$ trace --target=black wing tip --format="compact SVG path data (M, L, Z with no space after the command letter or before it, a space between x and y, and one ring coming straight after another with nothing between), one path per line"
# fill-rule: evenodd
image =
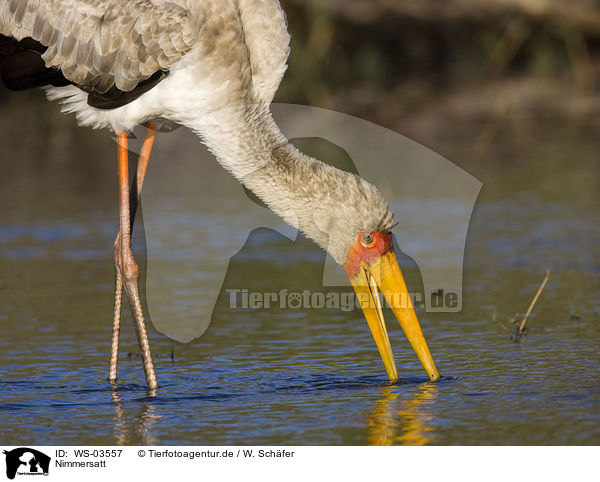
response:
M101 94L93 90L89 91L87 103L92 107L105 110L117 108L132 102L143 94L151 89L168 75L168 71L159 70L153 74L147 79L137 84L135 88L130 91L125 92L120 90L114 85L105 93Z
M0 78L7 88L14 91L19 91L51 85L55 87L62 87L70 85L75 85L88 93L87 103L92 107L105 110L121 107L133 101L152 88L168 75L169 71L161 70L157 71L148 78L138 83L136 87L130 91L121 91L114 84L106 93L99 93L92 87L75 84L67 79L59 68L48 68L41 57L48 47L29 37L20 40L10 37L0 35Z
M29 37L19 41L13 38L0 35L0 77L8 89L18 91L49 85L58 86L65 86L71 84L58 68L47 68L41 56L46 50L45 46Z

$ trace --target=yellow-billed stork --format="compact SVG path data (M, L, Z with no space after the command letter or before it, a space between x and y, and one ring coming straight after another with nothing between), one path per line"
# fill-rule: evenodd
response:
M0 4L0 58L2 79L9 88L20 89L50 85L46 95L52 100L61 100L63 111L75 113L79 125L112 129L118 136L120 204L120 229L115 241L116 289L109 380L116 381L122 286L131 305L148 388L157 386L139 293L139 270L131 251L131 229L157 124L174 121L196 132L222 165L290 225L304 232L344 267L359 298L390 380L398 377L380 305L378 289L383 292L431 380L439 377L416 316L393 248L391 230L395 220L386 201L376 187L358 176L338 169L301 153L286 140L271 116L270 104L286 69L290 41L285 17L278 0L3 0ZM130 192L128 174L128 132L141 123L149 127Z

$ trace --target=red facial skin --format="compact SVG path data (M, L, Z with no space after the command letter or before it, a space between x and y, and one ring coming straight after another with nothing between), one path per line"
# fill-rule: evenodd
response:
M358 273L361 267L361 261L369 265L371 261L381 256L393 247L392 233L370 233L373 237L373 242L369 247L364 245L362 237L365 233L361 232L358 236L357 240L350 253L344 267L350 279L353 279Z

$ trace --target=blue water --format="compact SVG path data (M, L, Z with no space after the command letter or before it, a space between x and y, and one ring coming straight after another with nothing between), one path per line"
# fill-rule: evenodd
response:
M117 227L117 199L112 142L74 127L60 157L49 146L51 137L41 139L39 149L6 138L0 172L12 173L0 192L0 205L7 207L0 217L0 420L4 445L77 444L443 444L600 444L600 249L597 145L591 139L567 165L556 148L555 158L531 157L527 163L510 163L502 156L475 168L484 184L469 227L464 263L463 306L461 313L418 313L431 353L443 378L430 383L392 316L387 312L388 328L401 380L390 385L361 311L314 309L229 310L226 288L239 288L248 280L264 291L319 289L325 257L308 239L290 240L271 231L255 230L231 264L207 333L189 344L174 342L148 325L160 389L155 394L147 393L128 309L124 311L118 382L115 387L106 382L112 313L112 243ZM216 203L209 207L220 224L207 245L207 260L199 278L211 275L210 249L227 241L228 225L240 226L234 210ZM521 343L511 339L512 319L520 320L548 269L552 275L527 324L529 332ZM145 268L143 231L138 223L134 237L138 259ZM419 290L420 276L409 268L406 276L410 287ZM47 164L38 164L37 151L48 153ZM188 221L202 225L190 210ZM181 239L186 249L195 239Z

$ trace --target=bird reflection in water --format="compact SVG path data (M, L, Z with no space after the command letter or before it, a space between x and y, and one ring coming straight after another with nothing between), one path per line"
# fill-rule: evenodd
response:
M381 397L376 403L368 417L367 422L368 427L367 440L369 445L404 445L419 446L431 443L434 438L434 430L430 423L433 419L426 407L437 397L437 386L433 383L425 383L420 385L418 390L408 398L403 398L397 386L386 386L382 388Z
M161 417L155 413L155 407L151 402L152 398L155 394L155 390L147 390L148 397L136 405L138 409L135 414L127 414L120 396L114 386L111 394L111 398L115 405L115 413L113 434L116 445L152 445L158 443L157 438L151 434L153 426L158 422Z

